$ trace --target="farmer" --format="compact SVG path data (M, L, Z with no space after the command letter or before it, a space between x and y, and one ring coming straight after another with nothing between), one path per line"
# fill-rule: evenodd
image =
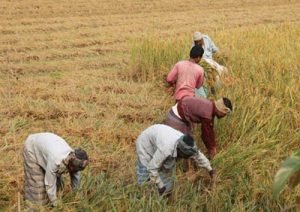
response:
M199 88L202 86L204 78L204 71L202 67L198 65L201 59L204 52L203 48L199 46L194 46L190 51L190 59L188 60L184 60L177 63L175 65L172 70L171 70L167 76L167 81L171 86L175 85L175 97L176 101L178 101L184 96L195 96L195 88Z
M208 35L205 35L200 32L195 32L193 35L193 46L200 46L204 49L203 60L206 62L214 69L218 72L219 76L223 76L222 75L227 73L228 72L227 68L217 63L213 58L213 54L214 54L219 51L218 47L217 47Z
M149 180L156 184L160 195L164 194L168 194L171 192L173 184L171 177L173 168L175 164L176 158L191 158L195 161L197 166L205 168L213 179L215 172L212 168L209 161L197 148L192 137L184 134L168 126L160 124L156 124L149 127L140 134L136 142L136 149L138 157L138 160L136 168L137 178L138 184L141 185Z
M168 114L166 119L165 124L186 134L192 135L193 123L201 123L201 136L202 140L208 151L209 158L212 159L216 153L216 144L215 135L213 127L214 121L214 117L220 118L224 117L232 111L232 103L228 98L224 97L216 101L211 101L204 98L187 96L183 98L172 107Z
M25 142L23 153L24 161L25 183L24 194L25 192L25 200L35 204L44 205L50 202L53 207L57 206L57 196L56 194L57 190L61 189L63 185L62 178L62 173L70 173L71 185L74 190L80 186L80 172L88 165L88 155L83 149L77 149L73 150L66 142L64 139L52 133L45 132L45 133L30 134Z
M195 89L196 96L207 98L210 92L215 93L216 88L219 88L221 85L221 79L222 75L228 73L228 69L225 67L217 63L213 58L213 54L214 54L219 51L219 50L211 39L208 35L205 35L200 32L195 32L193 35L193 41L192 46L196 45L201 46L204 50L203 61L207 63L211 68L217 72L217 74L214 78L214 75L210 76L205 75L205 84L208 84L207 77L213 78L214 84L210 85L211 89L208 89L207 85L205 85L198 89Z

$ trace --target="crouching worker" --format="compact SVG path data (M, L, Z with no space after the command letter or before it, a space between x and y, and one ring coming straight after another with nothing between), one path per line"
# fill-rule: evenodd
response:
M77 189L80 185L80 172L88 165L88 155L84 150L78 149L73 150L66 142L64 139L52 133L38 133L29 135L25 142L23 153L24 161L25 185L24 191L26 203L28 202L40 205L44 205L50 202L53 207L57 206L57 197L56 193L58 189L60 189L63 184L62 179L62 174L69 173L70 176L72 189Z
M138 160L136 168L137 178L138 184L141 185L149 180L156 184L160 195L167 194L171 192L173 185L172 176L172 170L175 165L176 158L184 158L186 159L191 158L195 161L197 166L205 168L209 173L209 175L213 178L215 173L211 166L209 161L197 148L192 137L184 134L168 126L160 124L152 125L141 133L136 142L136 149L138 157Z

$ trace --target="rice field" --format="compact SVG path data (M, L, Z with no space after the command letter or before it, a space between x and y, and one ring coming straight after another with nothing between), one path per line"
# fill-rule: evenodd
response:
M77 193L71 193L68 184L60 197L61 203L56 210L73 211L263 211L279 211L295 203L300 189L286 188L276 201L272 196L272 185L275 174L284 159L299 149L300 133L300 24L300 3L295 0L269 0L171 1L142 1L130 0L98 1L94 0L56 1L17 1L1 0L0 5L0 152L2 156L0 162L0 211L24 211L23 190L23 164L21 154L24 140L31 133L50 131L62 136L73 147L79 146L87 150L91 159L89 167L83 172L82 187ZM165 82L165 77L171 68L178 60L187 59L193 31L201 31L210 36L222 51L217 59L229 68L230 74L223 82L223 86L212 99L227 95L233 102L234 114L219 121L215 125L219 151L212 164L218 172L216 185L212 186L208 183L208 175L202 170L195 172L196 180L192 180L182 172L179 165L176 170L177 178L172 197L168 199L160 198L152 187L138 188L135 182L135 140L141 131L152 124L162 122L174 101ZM200 148L205 151L199 140ZM40 210L49 210L44 207Z

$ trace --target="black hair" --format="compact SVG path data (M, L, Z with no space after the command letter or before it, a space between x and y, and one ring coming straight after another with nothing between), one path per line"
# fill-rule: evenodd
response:
M194 45L190 51L190 58L193 58L194 59L198 57L202 57L204 53L204 49L200 46L196 45L195 46Z
M87 166L88 162L88 157L87 153L83 150L79 148L77 149L75 149L72 157L70 159L68 164L72 166L72 172L76 172L81 171Z
M194 145L194 138L192 136L188 135L184 135L182 139L187 145L193 147Z
M224 105L232 111L233 109L232 110L233 107L231 102L228 98L224 97L223 98Z
M86 151L83 150L79 148L77 149L75 149L74 152L77 159L82 160L88 160L88 156L86 152Z

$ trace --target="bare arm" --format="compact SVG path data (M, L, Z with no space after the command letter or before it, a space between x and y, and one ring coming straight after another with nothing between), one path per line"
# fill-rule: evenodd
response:
M203 85L204 79L204 72L203 68L199 67L201 69L201 73L200 73L196 83L196 88L198 89Z
M168 84L171 85L175 84L177 80L178 72L177 64L175 64L175 65L172 70L171 70L167 76L166 81L167 79Z

